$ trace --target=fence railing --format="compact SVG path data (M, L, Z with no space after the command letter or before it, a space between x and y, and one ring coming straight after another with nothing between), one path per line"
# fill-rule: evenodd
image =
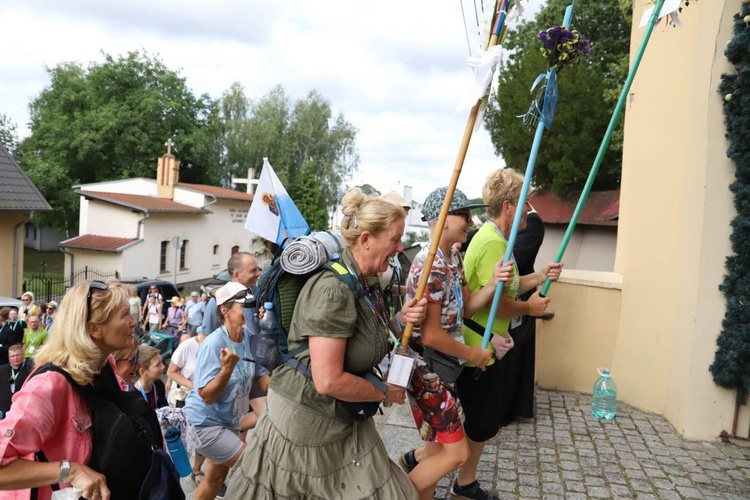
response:
M33 274L25 279L22 286L24 292L29 291L33 293L37 303L49 302L53 300L59 303L66 292L69 288L83 281L90 280L99 280L104 281L120 278L119 271L103 272L88 266L85 267L75 272L70 276L62 278L50 278L41 273L37 274Z

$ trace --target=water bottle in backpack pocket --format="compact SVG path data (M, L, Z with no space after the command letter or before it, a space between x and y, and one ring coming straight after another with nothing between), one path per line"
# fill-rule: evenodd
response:
M257 365L262 366L269 370L276 368L282 362L278 344L278 340L280 335L279 326L272 301L263 303L263 315L259 317L258 324L261 333L250 336L250 347L253 360Z

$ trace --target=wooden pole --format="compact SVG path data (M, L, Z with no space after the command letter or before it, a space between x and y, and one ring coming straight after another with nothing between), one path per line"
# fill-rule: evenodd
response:
M448 186L446 196L439 215L437 224L423 269L430 270L437 252L442 231L449 212L450 206L462 169L479 112L484 98L479 98L471 109L454 166L453 172ZM510 2L509 0L502 0L498 5L496 21L487 49L497 44L506 17ZM415 297L420 300L424 295L430 272L422 272ZM413 323L407 323L404 330L401 341L402 347L406 348L411 338L413 329Z

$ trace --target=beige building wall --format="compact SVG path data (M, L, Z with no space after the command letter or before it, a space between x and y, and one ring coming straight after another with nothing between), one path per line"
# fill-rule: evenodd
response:
M144 213L131 211L104 201L92 200L88 200L84 197L81 197L81 213L86 215L80 217L80 233L114 237L129 238L138 238L138 221L144 218Z
M71 253L74 253L73 265L74 267L73 272L77 273L82 271L85 267L103 273L109 274L116 271L122 276L123 267L122 262L122 254L118 253L97 251L80 249L71 249ZM66 254L65 261L65 278L69 277L71 273L71 257ZM89 279L100 279L96 276L90 276ZM80 283L84 279L82 275L80 280L74 284Z
M718 287L725 273L724 262L730 251L730 222L735 214L728 185L734 180L734 165L727 159L721 96L717 92L721 74L734 71L722 53L732 34L732 16L740 10L741 0L723 2L692 2L680 15L684 27L677 29L660 24L654 31L627 100L619 227L612 283L621 275L621 291L595 284L609 273L580 273L566 269L561 282L550 289L551 307L557 315L551 321L539 322L537 378L541 387L590 392L596 378L595 367L609 364L618 387L618 399L630 405L664 415L686 438L713 439L732 426L735 393L714 385L710 372L726 302ZM631 60L645 31L636 28L647 3L635 3Z
M566 248L563 260L566 269L612 272L614 267L617 239L617 227L578 225L574 231ZM556 224L545 224L545 237L536 259L538 265L554 261L568 225Z
M570 270L566 269L560 281L550 288L548 296L551 300L548 311L555 314L553 319L547 321L537 320L537 341L536 354L537 382L542 388L591 393L593 385L598 376L596 370L600 367L612 368L618 331L622 276L612 273Z
M23 279L23 269L24 249L23 244L24 236L23 232L24 228L22 224L19 228L15 227L24 220L26 213L14 211L2 211L0 218L0 296L19 297L22 291L21 286ZM15 273L17 277L17 282L14 288L14 256L18 257L15 263Z
M733 179L734 167L727 158L721 102L717 89L721 73L733 71L722 52L731 35L731 19L741 3L737 0L726 2L696 2L682 12L683 28L656 28L630 93L626 118L620 219L615 270L625 275L618 338L613 366L618 378L621 399L641 408L664 414L685 437L713 438L732 423L733 393L714 386L708 368L712 360L724 310L724 298L718 290L724 271L724 259L729 253L729 222L734 215L728 185ZM636 49L644 32L634 27L632 49ZM635 5L634 26L638 24L644 5Z

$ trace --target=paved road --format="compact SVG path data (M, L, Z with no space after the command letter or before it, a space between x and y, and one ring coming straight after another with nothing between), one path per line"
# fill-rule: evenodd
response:
M618 415L614 421L605 422L595 419L590 413L591 395L537 390L536 395L536 418L515 423L502 429L486 448L480 463L480 480L501 498L558 499L617 498L664 499L750 499L750 448L723 443L718 439L709 442L684 440L663 417L618 404ZM395 460L399 454L421 444L407 406L396 406L386 409L385 415L376 417L376 422L391 457ZM445 478L439 485L435 498L446 498L451 478ZM182 482L191 499L194 485L188 477Z

